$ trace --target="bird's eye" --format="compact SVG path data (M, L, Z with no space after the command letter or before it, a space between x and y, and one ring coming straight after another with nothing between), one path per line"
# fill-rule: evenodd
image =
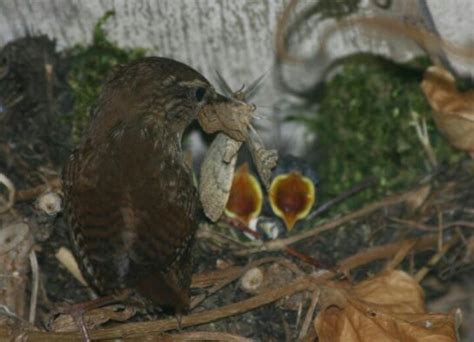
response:
M204 87L200 87L196 89L195 93L195 97L198 102L201 102L203 100L206 93L206 89Z

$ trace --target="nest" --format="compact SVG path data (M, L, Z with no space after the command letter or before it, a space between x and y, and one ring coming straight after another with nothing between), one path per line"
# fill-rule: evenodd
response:
M349 213L323 219L316 219L313 226L290 236L272 241L248 244L233 238L229 232L204 223L200 229L195 253L198 257L199 272L194 275L192 285L193 293L191 313L177 320L173 317L149 321L133 322L134 311L122 306L107 307L87 312L84 319L92 338L108 339L121 337L138 338L151 335L190 338L218 338L223 339L234 338L279 339L314 338L317 330L322 334L321 321L330 305L339 305L341 310L347 310L348 304L337 303L339 291L367 286L373 291L389 290L386 277L395 277L395 282L410 281L410 287L401 287L390 296L394 305L401 305L401 300L421 291L417 283L425 284L428 296L434 298L448 292L452 284L461 284L472 276L474 196L470 190L474 186L472 162L465 162L456 169L443 172L426 182L404 192L388 196ZM32 203L17 202L2 215L2 265L9 265L2 271L10 274L11 280L4 282L5 300L16 313L5 317L0 333L5 337L15 333L26 335L33 340L80 338L75 321L68 315L51 316L65 302L80 302L87 299L87 290L78 283L58 260L55 255L62 246L68 248L68 242L58 221L48 223L56 226L48 239L37 239L38 231L48 214L43 210L53 207L36 204L35 216L24 209ZM319 267L287 252L289 247L314 260L321 261ZM454 332L456 316L442 315L445 325L451 322ZM424 312L414 312L427 321L434 318ZM36 327L21 318L33 317ZM369 302L368 306L374 310L382 310ZM371 280L376 281L375 285L366 285ZM20 198L26 191L17 191ZM171 332L181 328L179 333ZM441 332L432 329L433 334Z

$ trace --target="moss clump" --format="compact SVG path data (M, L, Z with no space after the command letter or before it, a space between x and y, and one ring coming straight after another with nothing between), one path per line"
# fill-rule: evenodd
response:
M430 169L427 156L417 136L411 111L414 111L426 120L431 143L439 163L448 163L458 161L463 154L455 152L437 130L431 116L431 109L420 89L421 71L425 68L412 69L402 68L393 64L363 63L359 61L346 63L340 72L326 84L318 112L304 119L304 124L317 135L320 154L317 169L320 174L322 182L322 196L327 199L333 197L369 176L376 176L380 182L380 186L363 193L353 201L370 200L380 194L392 191L399 191L416 181ZM422 61L421 65L427 66L427 61ZM349 201L345 203L351 206L355 203Z
M90 107L92 106L98 95L102 84L107 75L115 65L125 63L145 55L145 49L123 49L108 40L104 27L107 20L115 14L113 11L108 11L97 23L94 28L92 42L89 46L77 45L69 51L71 67L68 79L68 81L73 91L75 100L74 111L72 118L72 137L74 142L78 141L89 120Z
M360 0L320 0L315 3L312 8L312 12L319 13L322 18L341 18L346 16L355 12L359 9Z

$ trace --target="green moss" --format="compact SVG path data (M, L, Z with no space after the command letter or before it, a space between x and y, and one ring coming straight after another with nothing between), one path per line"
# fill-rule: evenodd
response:
M322 197L326 199L331 198L366 178L373 175L379 178L380 186L365 192L345 205L351 206L362 201L371 200L383 193L401 190L416 181L430 170L428 158L417 136L410 111L414 111L426 120L431 143L440 163L449 163L457 161L462 155L451 148L437 130L432 119L431 110L420 88L421 72L393 66L389 67L385 64L359 62L346 63L340 72L327 83L317 113L301 120L318 136L318 148L321 152L320 163L316 166L322 181ZM421 61L421 65L426 65L426 61Z
M358 10L359 6L360 0L321 0L316 2L313 6L313 11L319 13L322 18L341 18L353 13Z
M125 63L145 55L145 49L122 49L109 40L103 26L115 13L109 10L96 24L93 31L92 43L86 46L82 45L77 45L70 50L71 66L68 79L70 85L74 93L75 102L74 111L72 118L72 136L74 143L79 140L89 120L90 109L99 94L100 88L107 75L115 65Z

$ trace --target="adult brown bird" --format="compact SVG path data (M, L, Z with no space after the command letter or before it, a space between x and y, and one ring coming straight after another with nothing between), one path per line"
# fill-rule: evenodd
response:
M189 289L192 271L192 247L200 210L198 193L193 183L192 172L183 155L181 141L185 128L196 118L207 133L222 131L238 141L245 140L254 106L219 95L202 75L185 64L167 58L147 57L118 68L106 82L94 110L93 117L82 141L70 158L64 170L64 183L66 202L66 213L70 226L73 248L83 273L90 285L102 295L113 294L123 289L128 289L147 306L172 309L176 313L183 313L189 306Z

